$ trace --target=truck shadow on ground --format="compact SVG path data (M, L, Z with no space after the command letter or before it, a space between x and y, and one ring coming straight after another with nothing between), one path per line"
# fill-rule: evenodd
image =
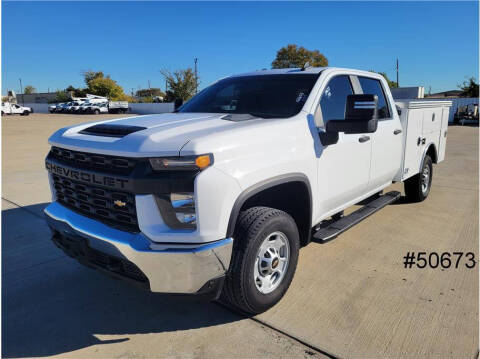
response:
M178 296L166 296L142 291L121 281L110 278L92 269L84 267L65 255L51 243L47 226L39 214L46 203L22 208L9 209L2 211L3 226L2 231L2 347L2 357L34 357L60 354L95 345L124 342L129 340L129 335L167 332L209 327L245 319L214 303ZM109 335L108 341L100 339L96 336Z

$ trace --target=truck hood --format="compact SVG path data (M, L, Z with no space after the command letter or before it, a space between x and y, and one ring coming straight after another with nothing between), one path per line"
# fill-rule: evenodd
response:
M227 131L241 124L222 119L226 114L198 113L170 113L166 114L160 114L140 116L81 124L59 130L49 138L49 144L74 150L122 156L135 157L164 156L177 156L182 148L191 140L219 131ZM82 130L97 124L107 124L144 127L145 129L129 134L123 137L108 137L101 135L81 134Z

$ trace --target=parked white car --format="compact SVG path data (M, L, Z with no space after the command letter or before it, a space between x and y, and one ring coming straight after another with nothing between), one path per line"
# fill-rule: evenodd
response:
M173 113L131 117L72 126L58 130L48 139L52 147L46 161L54 201L44 210L52 231L54 244L83 263L135 283L154 292L196 294L217 298L221 293L225 300L246 313L261 313L276 304L287 291L296 270L300 248L313 240L327 242L400 197L399 191L381 192L395 182L403 182L407 201L423 201L429 195L432 183L434 164L442 162L445 156L450 101L394 100L384 77L373 72L336 68L307 68L258 71L226 78L209 86ZM347 216L342 211L356 204L363 205Z
M69 108L69 112L71 113L75 113L79 112L80 108L85 102L86 101L75 101L71 107Z
M49 112L52 113L56 112L57 107L63 105L63 103L59 103L57 104L53 104L49 105Z
M104 102L105 103L92 104L88 107L87 112L95 114L108 113L109 113L108 103Z
M1 114L4 115L10 115L19 114L24 116L28 116L29 114L33 112L32 108L23 106L17 104L13 104L8 102L2 102L1 107Z
M64 103L57 105L56 110L55 112L59 113L68 112L68 109L71 105L72 107L73 102L66 102L68 103Z

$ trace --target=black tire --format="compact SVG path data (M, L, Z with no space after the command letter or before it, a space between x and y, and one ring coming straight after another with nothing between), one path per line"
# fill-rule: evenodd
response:
M100 114L100 112L97 108L95 111L94 109L94 114L96 115Z
M29 111L24 111L23 114L24 116L28 116L29 115Z
M427 198L430 191L433 175L433 164L431 157L428 155L426 155L423 162L421 171L416 175L406 180L404 183L405 192L407 200L411 202L419 202L423 201ZM427 181L428 183L426 188L422 185L425 183L424 178L424 172L427 167L429 173Z
M294 275L298 260L300 242L298 230L295 222L290 215L282 211L266 207L252 207L240 213L235 229L232 258L223 289L222 298L231 305L246 313L255 314L261 313L275 305L283 296L289 287ZM261 293L255 284L254 271L258 252L261 245L268 236L275 232L280 232L286 236L289 247L289 261L283 277L276 288L268 294Z

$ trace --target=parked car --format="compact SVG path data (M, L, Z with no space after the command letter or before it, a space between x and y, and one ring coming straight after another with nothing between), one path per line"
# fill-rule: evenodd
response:
M10 115L19 114L23 116L27 116L31 113L33 113L33 109L29 107L23 106L17 105L19 104L14 104L7 102L2 102L1 107L1 114L4 115Z
M60 103L58 104L53 104L49 105L49 112L52 113L56 112L57 106L61 105L64 103Z
M381 193L394 182L403 182L407 200L419 202L428 198L432 183L434 164L442 162L445 156L450 101L394 100L384 76L376 73L341 68L291 68L253 72L225 78L208 87L173 113L142 116L72 126L58 130L49 139L51 149L46 160L54 201L44 210L54 243L69 255L85 264L129 281L154 292L193 294L218 298L221 294L226 301L245 312L256 314L267 310L281 299L290 285L296 270L300 248L313 240L327 242L400 197L397 191ZM362 207L348 215L342 214L345 209L361 203ZM435 210L428 206L423 206L424 210Z
M80 108L85 101L75 101L71 107L69 108L69 112L72 113L78 113L80 109Z
M109 113L108 103L103 102L105 103L92 104L88 107L87 112L95 114L108 113Z
M68 108L74 103L72 102L66 102L68 103L64 103L57 105L56 110L55 112L59 113L63 113L68 112Z
M468 120L479 121L479 117L478 104L473 103L465 106L459 106L456 111L454 115L454 123L457 124L464 123L465 120Z

